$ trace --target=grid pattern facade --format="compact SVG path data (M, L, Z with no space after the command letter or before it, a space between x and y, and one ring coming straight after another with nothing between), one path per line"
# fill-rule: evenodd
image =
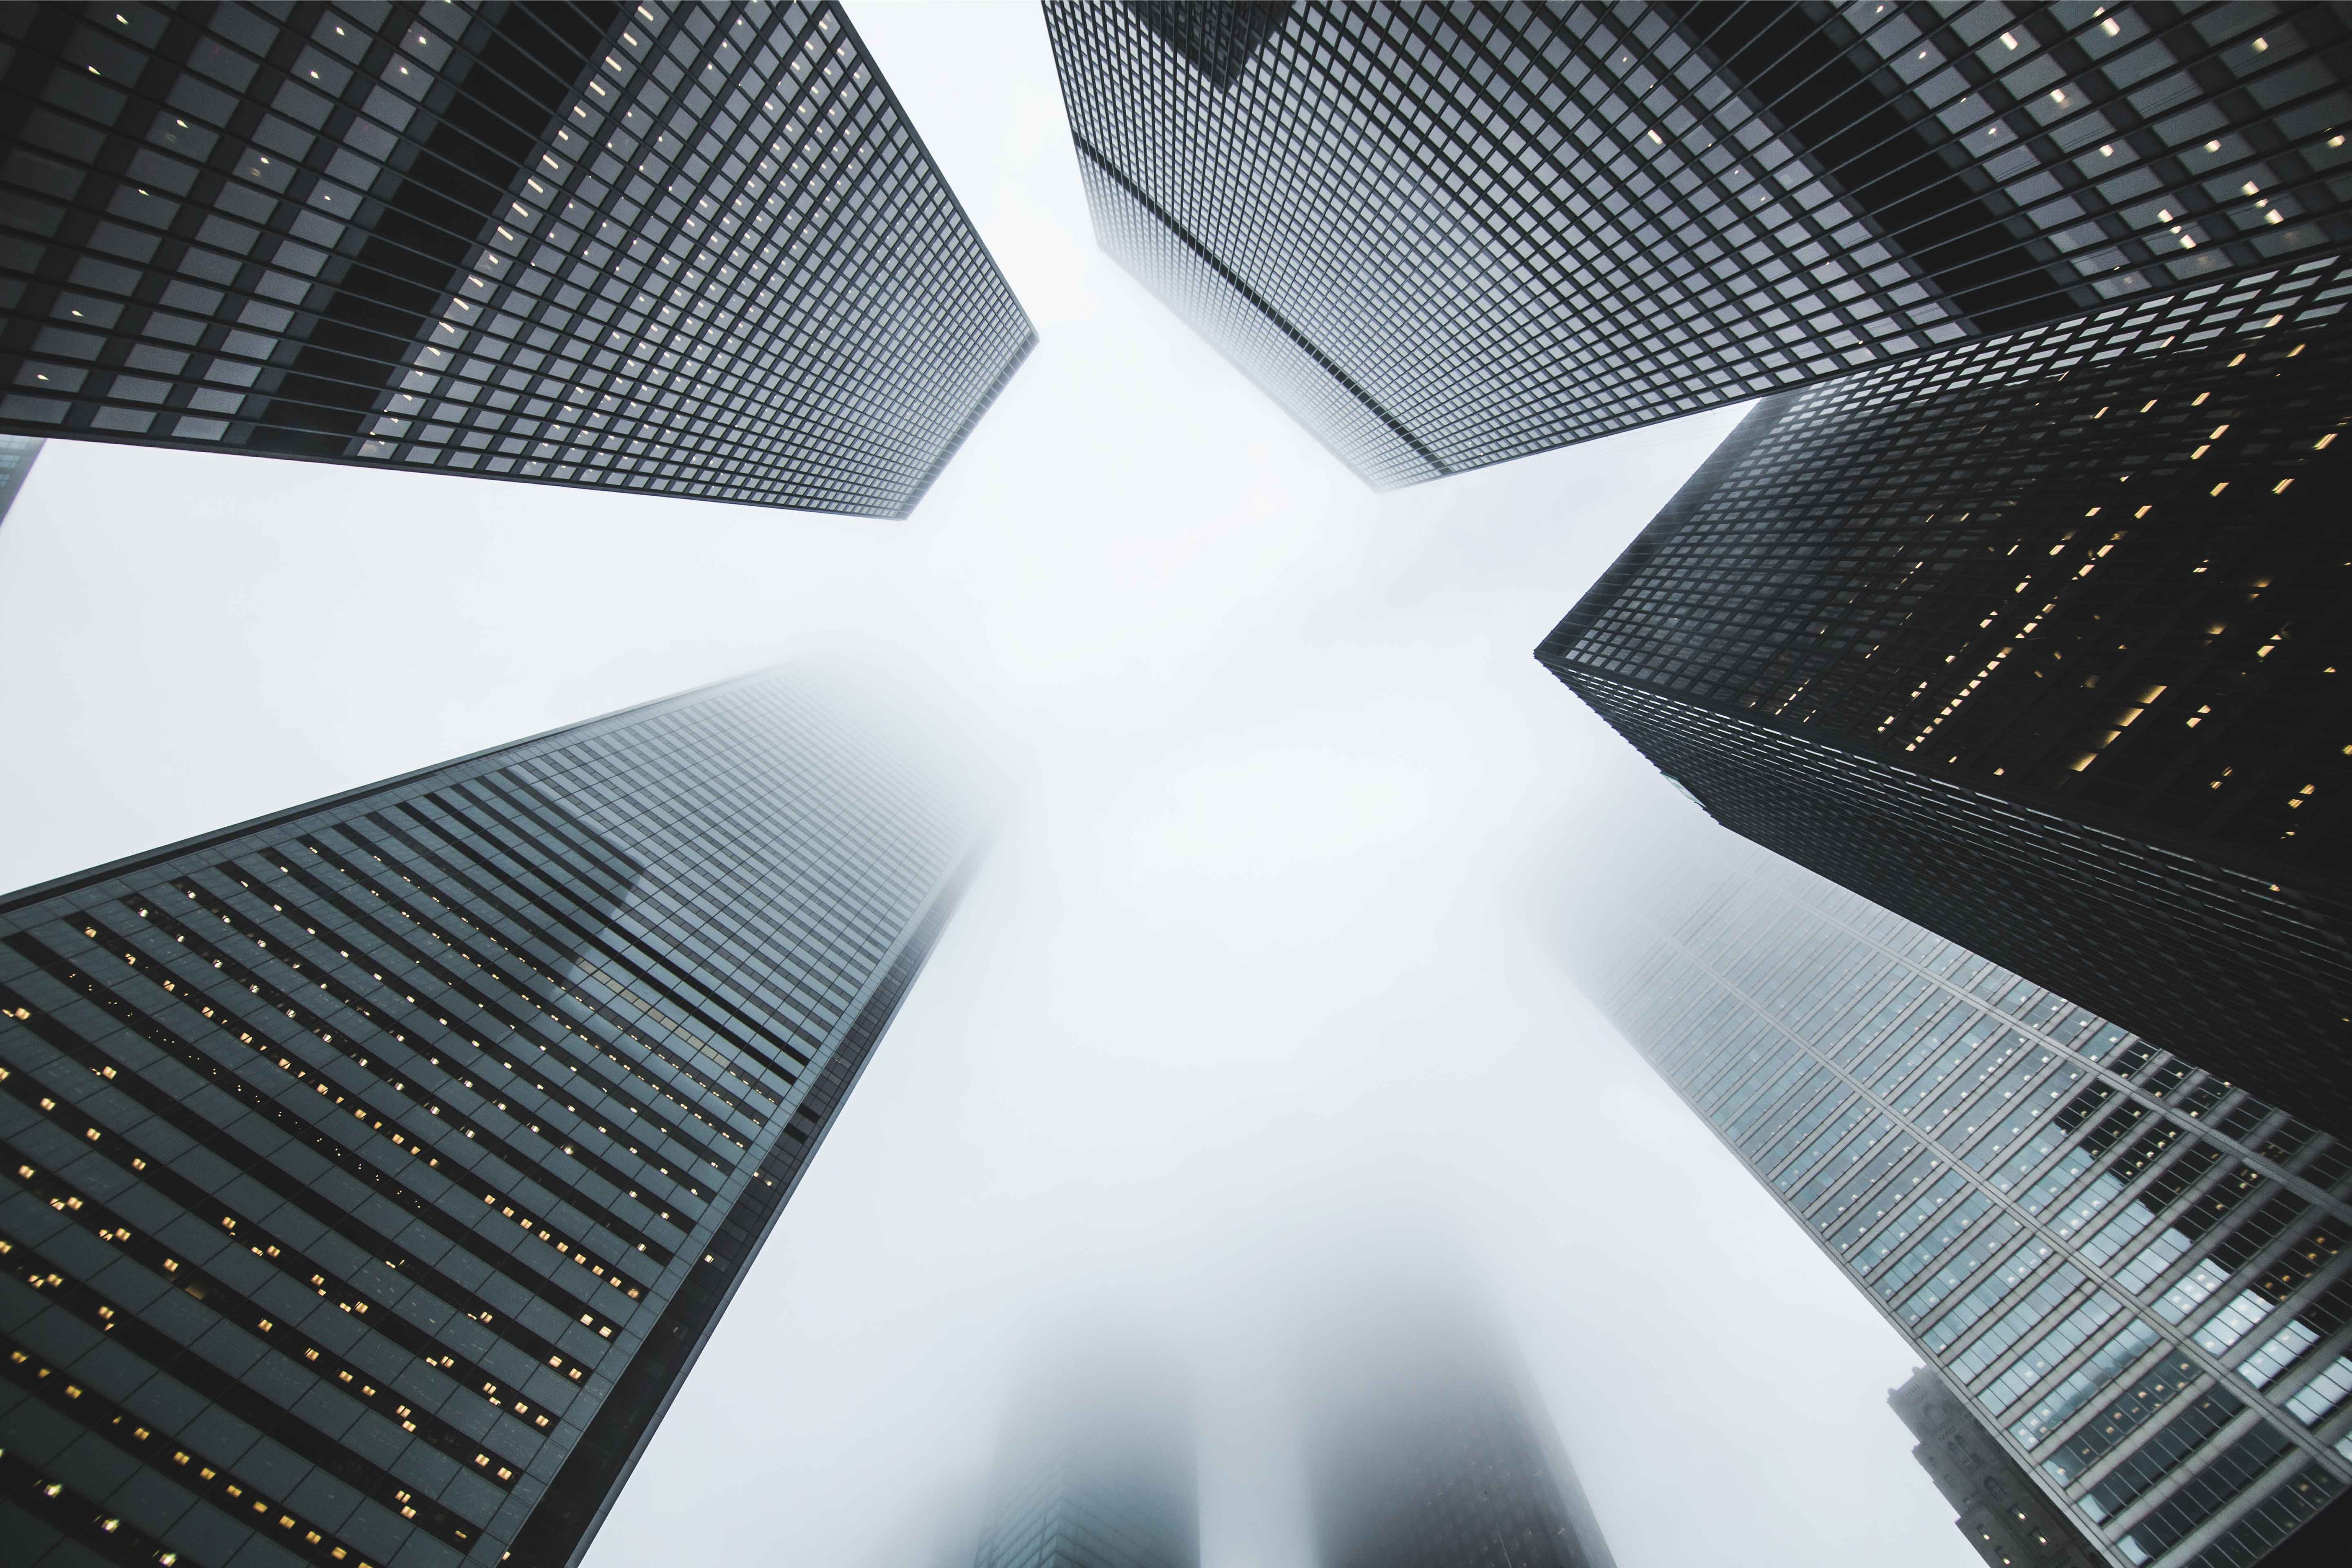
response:
M973 824L904 741L810 681L766 674L695 692L354 792L16 895L0 912L0 1533L12 1563L416 1568L467 1563L556 1568L577 1560L937 936L969 867Z
M1049 0L1045 14L1100 242L1370 483L1382 488L1523 455L2194 281L2265 267L2352 241L2343 10L2317 5L2010 4L1133 5Z
M1032 326L837 5L523 4L26 5L0 8L0 429L399 466L889 517L907 514L1035 341Z
M1918 1440L1913 1454L1940 1492L1959 1513L1955 1525L1990 1568L2103 1568L2106 1558L2088 1542L1932 1369L1922 1367L1889 1396L1889 1404Z
M1306 1458L1320 1568L1613 1568L1613 1559L1540 1412L1506 1357L1465 1320L1443 1315L1409 1338L1330 1378L1308 1423Z
M2344 1490L2352 1475L2352 1265L2341 1253L2352 1221L2352 1149L2008 970L1749 845L1713 841L1598 871L1594 919L1577 951L1585 988L1616 1025L1958 1395L2001 1448L2116 1564L2247 1568Z
M2352 1092L2339 1049L2352 1022L2352 570L2339 537L2352 381L2352 263L2315 258L1881 368L1762 402L1538 648L1537 656L1730 827L2277 1098L2306 1094L2334 1127L2352 1127Z

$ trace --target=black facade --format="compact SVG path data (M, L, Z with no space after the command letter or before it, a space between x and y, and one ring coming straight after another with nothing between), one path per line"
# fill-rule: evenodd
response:
M2352 264L2325 256L1943 351L1762 402L1538 649L1538 657L1725 824L1880 904L2340 1133L2352 1128L2352 567L2340 545L2352 337L2341 323Z
M551 0L532 5L23 5L0 8L0 431L407 467L871 516L905 516L1035 341L1032 326L836 4L713 5Z
M0 1537L11 1563L562 1565L576 1562L926 957L972 865L975 821L918 743L812 679L772 674L707 688L445 765L27 891L0 906Z
M1049 0L1045 14L1100 243L1376 487L1420 482L2352 241L2343 9L2266 5L1612 4L1581 5L1131 4Z
M2106 1557L2087 1542L1933 1370L1923 1366L1888 1396L1890 1406L1918 1440L1913 1454L1939 1491L1959 1513L1954 1523L1990 1568L2105 1568Z
M1366 1321L1329 1324L1303 1431L1318 1563L1325 1568L1613 1568L1613 1559L1517 1360L1484 1314L1437 1291L1409 1290L1355 1297L1345 1309Z

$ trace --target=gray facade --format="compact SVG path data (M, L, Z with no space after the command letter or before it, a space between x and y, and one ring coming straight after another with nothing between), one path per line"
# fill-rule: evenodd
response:
M1319 1568L1613 1568L1614 1561L1539 1399L1501 1329L1480 1308L1444 1289L1390 1281L1352 1291L1318 1325L1318 1343L1304 1354L1307 1392L1303 1441Z
M2085 1542L2069 1521L1982 1425L1966 1402L1953 1394L1931 1368L1922 1367L1888 1396L1889 1405L1918 1440L1913 1454L1938 1490L1958 1512L1955 1525L1990 1568L2104 1568L2105 1556Z
M919 739L814 678L781 672L714 685L410 775L26 891L0 904L0 1532L11 1562L60 1568L124 1563L429 1568L463 1563L556 1568L578 1559L927 956L972 865L978 819Z
M1192 1414L1181 1380L1146 1361L1090 1357L1081 1376L1069 1364L1054 1367L1039 1386L1024 1390L1007 1426L972 1568L1200 1568L1196 1442Z
M1591 910L1570 947L1589 995L1951 1387L1963 1391L1994 1441L2115 1564L2245 1568L2294 1532L2352 1479L2352 1277L2339 1250L2352 1224L2352 1153L2287 1114L2013 974L1786 862L1691 821L1636 850L1631 834L1600 857L1578 895Z

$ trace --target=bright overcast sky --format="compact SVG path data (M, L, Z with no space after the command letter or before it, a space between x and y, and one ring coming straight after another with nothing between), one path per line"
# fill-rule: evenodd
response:
M1583 1000L1561 971L1545 911L1576 894L1571 842L1598 812L1665 786L1529 656L1532 646L1733 423L1731 410L1386 496L1372 495L1094 247L1038 12L1034 5L854 6L856 22L1037 325L1043 342L908 523L880 522L295 463L51 443L0 536L0 885L14 887L811 650L885 664L987 737L1013 803L995 852L604 1529L588 1568L689 1563L932 1568L936 1520L984 1467L1010 1349L1105 1289L1160 1313L1202 1358L1204 1553L1209 1568L1310 1568L1276 1398L1285 1290L1342 1216L1393 1201L1447 1217L1492 1259L1496 1290L1622 1568L1973 1563L1884 1399L1913 1365L1906 1345Z

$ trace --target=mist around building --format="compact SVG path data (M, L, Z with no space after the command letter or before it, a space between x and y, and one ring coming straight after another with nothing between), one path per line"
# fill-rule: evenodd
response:
M2352 578L2344 531L2352 382L2352 12L2314 4L1419 4L1102 0L1012 5L329 3L0 6L0 1561L41 1568L592 1568L701 1561L908 1568L2337 1567L2352 1528Z

